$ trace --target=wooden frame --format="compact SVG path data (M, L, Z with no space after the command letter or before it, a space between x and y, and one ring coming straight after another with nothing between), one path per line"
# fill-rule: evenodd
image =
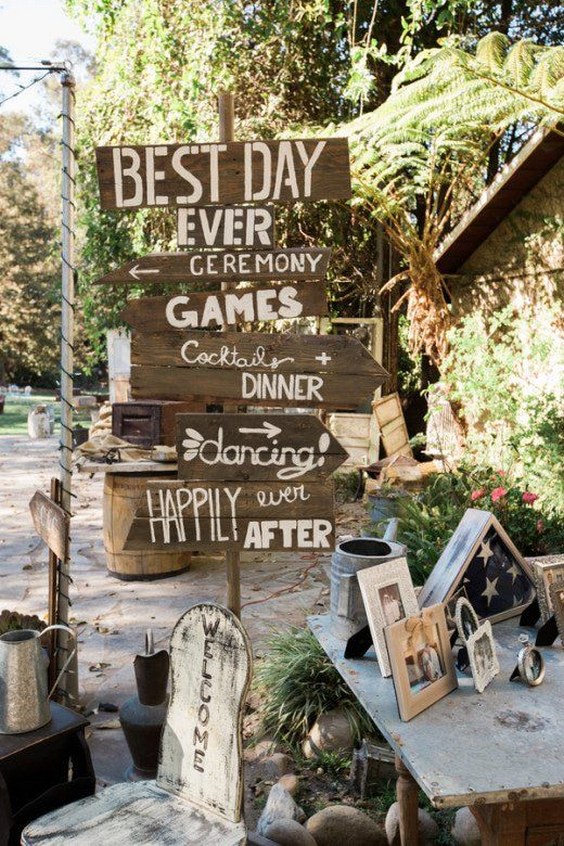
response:
M491 552L489 544L496 543L511 566L504 573L514 572L514 581L519 580L522 596L516 603L513 596L508 599L505 606L501 611L488 610L492 599L484 600L482 609L471 599L479 619L489 619L492 623L519 615L529 604L533 597L533 578L531 569L493 514L479 509L468 509L459 524L422 589L419 595L419 603L422 608L441 602L448 602L462 586L466 586L468 596L471 597L470 587L466 578L468 569L475 566L477 559L482 558L483 568L487 568L484 556ZM493 591L497 591L493 577L485 586Z
M398 558L391 561L358 571L357 576L364 603L380 671L383 677L389 677L392 673L384 632L385 627L418 613L419 608L406 558Z
M400 621L384 629L400 717L403 721L408 721L456 688L458 684L449 638L444 608L442 603L423 609L419 614Z
M564 584L557 582L553 582L549 588L549 594L556 623L562 643L564 644Z
M553 614L553 609L551 587L554 583L564 588L564 562L559 563L551 562L534 561L532 565L532 575L537 594L538 603L541 616L542 623L546 623Z
M466 639L466 644L475 688L478 693L482 693L486 687L500 671L492 629L490 621L486 620Z

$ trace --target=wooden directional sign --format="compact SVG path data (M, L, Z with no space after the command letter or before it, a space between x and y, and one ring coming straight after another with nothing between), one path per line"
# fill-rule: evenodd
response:
M230 414L209 415L201 414L177 414L177 435L178 473L180 478L225 481L264 481L289 482L319 480L328 476L347 460L348 454L316 416L307 414L260 414L252 415Z
M144 332L161 332L181 329L216 328L220 326L231 326L246 322L286 319L309 315L322 315L328 313L324 282L305 281L259 288L251 287L222 292L180 294L176 296L144 298L131 300L121 313L121 318L136 330Z
M180 208L177 214L177 242L179 247L234 248L275 248L274 217L274 205L263 207L256 206L222 207L207 206Z
M331 249L295 248L284 250L260 251L198 251L151 254L132 261L97 280L96 284L133 284L140 281L165 283L172 282L185 282L204 279L218 282L236 280L254 281L263 280L323 279L326 273Z
M58 559L65 560L67 552L69 517L64 510L41 491L36 491L29 503L31 514L36 532Z
M183 332L179 331L156 334L134 333L132 344L132 393L135 398L186 399L200 399L208 401L241 401L249 405L346 408L355 408L364 401L372 399L375 390L388 378L388 374L372 357L359 341L349 336L312 336L289 334Z
M102 209L132 209L146 206L169 207L216 205L244 203L308 201L350 198L351 192L348 141L343 138L275 141L258 141L196 144L166 144L151 146L98 147L96 153Z
M148 482L146 496L140 503L124 547L125 550L164 549L172 551L185 549L214 550L225 548L244 550L329 550L334 548L334 523L327 515L332 515L334 506L332 482L271 483L248 483L171 480L159 482Z

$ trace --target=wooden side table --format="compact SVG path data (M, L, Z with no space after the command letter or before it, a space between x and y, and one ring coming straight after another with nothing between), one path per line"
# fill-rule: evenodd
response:
M85 727L90 723L85 718L66 708L51 702L52 721L36 731L10 735L0 735L0 846L15 846L19 844L21 831L28 822L51 810L86 796L93 795L95 791L95 777L90 754L84 735Z

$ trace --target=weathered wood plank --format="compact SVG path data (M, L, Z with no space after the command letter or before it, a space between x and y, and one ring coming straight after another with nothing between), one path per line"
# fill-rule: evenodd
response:
M98 147L96 155L102 209L121 208L130 209L148 206L195 206L263 202L289 202L301 200L348 199L351 194L349 152L347 138L275 141L256 141L197 144L166 144L145 146Z
M130 301L121 312L122 319L135 329L146 334L184 329L213 328L257 321L262 322L306 316L328 314L328 308L324 283L308 281L261 287L251 287L223 292L179 294L174 296L142 298Z
M173 481L148 483L146 499L140 503L124 547L127 550L153 548L173 550L188 549L245 549L292 550L331 549L334 542L334 495L332 481L293 484L273 483L230 483L180 481Z
M275 223L274 206L262 206L216 207L212 206L180 208L177 214L177 242L179 247L236 248L275 248Z
M305 373L290 374L286 373L273 374L269 372L255 370L251 373L243 373L230 370L196 369L177 367L154 367L148 366L132 366L131 381L132 396L139 399L162 398L170 400L188 399L209 402L240 402L259 407L329 408L355 409L362 403L371 400L375 390L387 377L380 379L369 375L339 374L319 374L315 376Z
M329 248L293 248L265 251L221 250L154 253L135 259L95 280L95 284L134 284L139 281L156 282L164 284L207 280L219 282L232 281L257 281L321 279L325 277L331 252Z
M179 459L179 477L185 479L202 479L220 481L302 481L326 478L348 458L348 454L315 415L264 414L254 415L226 414L219 415L183 414L177 416L177 451Z
M36 491L29 503L30 510L36 532L58 559L65 560L67 555L68 533L70 519L64 510L41 491Z

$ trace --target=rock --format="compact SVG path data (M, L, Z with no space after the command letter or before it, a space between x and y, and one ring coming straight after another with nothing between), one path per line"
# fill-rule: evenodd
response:
M429 846L435 842L438 835L438 827L436 823L426 810L418 808L419 828L419 846ZM385 821L385 829L389 846L401 846L399 827L399 807L397 801L390 806Z
M469 807L463 807L456 812L454 823L451 833L454 840L460 846L480 846L481 842L481 838L478 825Z
M303 811L296 803L288 791L281 784L275 784L271 789L265 806L257 823L257 833L266 836L266 829L276 821L285 820L294 820L299 823L304 821L305 815Z
M289 773L284 775L280 778L278 782L282 787L289 792L291 796L295 796L298 790L299 786L299 778L294 774Z
M261 760L260 766L265 778L278 779L282 776L292 772L294 768L294 763L291 757L281 752L277 752Z
M346 715L339 711L335 710L321 715L314 724L302 747L305 757L309 759L316 757L319 751L351 750L354 744L354 740L350 725Z
M307 820L305 828L313 837L318 846L342 846L342 844L354 844L354 846L387 846L386 836L379 825L363 812L353 807L345 805L330 806L315 814Z
M281 846L318 846L315 840L312 836L301 824L294 820L279 820L272 823L266 830L264 836L273 841Z

